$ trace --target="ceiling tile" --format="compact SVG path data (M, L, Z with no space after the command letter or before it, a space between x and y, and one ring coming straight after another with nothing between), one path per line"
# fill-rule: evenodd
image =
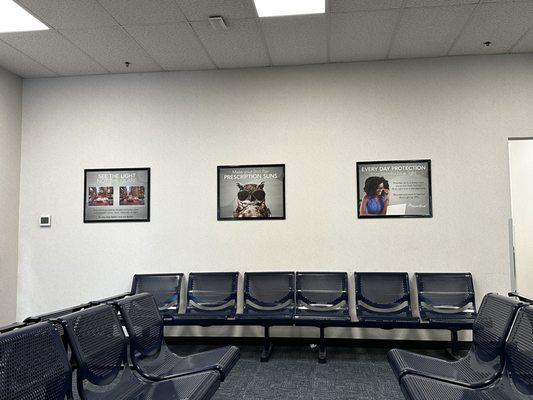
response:
M510 2L488 3L478 5L474 12L472 17L452 49L450 53L454 55L467 54L483 54L507 52L514 45L533 23L533 1L525 2ZM488 47L483 44L487 41L491 41L493 43Z
M120 26L80 30L65 30L59 31L76 45L112 73L160 71L162 69ZM128 68L125 64L126 61L132 63Z
M392 39L393 32L399 17L401 11L397 10L363 12L357 13L331 14L330 58L332 62L342 62L362 60L383 59L387 57L388 50Z
M361 11L368 10L384 10L397 8L401 8L403 0L329 0L329 11L333 13L341 13Z
M177 0L180 7L189 21L199 21L206 20L210 16L222 16L226 19L258 18L253 0Z
M512 49L512 52L533 52L533 28L531 28L519 41Z
M404 10L393 44L389 58L403 58L422 57L445 56L474 9L476 5L466 5L462 6L437 7L421 8L412 8Z
M152 0L148 1L144 0L98 0L101 5L122 25L151 25L172 23L182 21L187 21L175 0Z
M53 72L19 51L2 41L0 41L0 66L5 69L25 78L48 77L58 75Z
M479 3L480 0L406 0L405 7L425 7L446 6L466 4L474 4Z
M269 51L274 65L304 64L323 63L327 62L327 36L326 29L327 23L325 15L315 15L311 16L270 18L262 19L260 23L263 30Z
M136 26L126 27L126 29L145 50L166 70L180 70L207 69L216 68L212 62L188 23L180 23L176 24Z
M116 22L97 1L93 0L16 0L21 4L37 16L43 21L53 27L59 29L78 29L94 27L100 27L116 25Z
M227 21L228 25L228 30L216 30L212 28L208 21L194 22L192 25L198 36L218 67L225 68L233 68L259 66L266 66L270 65L268 54L259 28L258 23L255 19L243 19L239 20Z
M0 39L21 51L39 63L61 75L71 75L100 74L108 72L105 69L61 35L54 30L44 31L5 33L0 35Z

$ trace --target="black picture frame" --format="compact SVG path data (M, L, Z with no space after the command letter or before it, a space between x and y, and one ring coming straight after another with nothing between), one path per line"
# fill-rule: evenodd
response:
M84 178L83 201L84 206L83 209L83 223L111 223L150 222L151 204L151 168L147 167L136 167L134 168L114 168L84 169ZM111 173L116 172L135 172L138 171L146 172L147 176L146 190L148 194L145 196L146 218L129 218L101 219L102 220L86 218L89 205L88 202L88 190L89 192L88 177L89 173L107 172Z
M217 166L217 221L238 221L267 220L286 220L286 186L285 188L286 180L286 173L285 164L252 164L248 165L227 165ZM220 171L223 169L244 169L247 168L281 168L283 173L282 182L282 216L266 217L254 217L250 218L246 217L239 218L233 217L225 217L221 216L221 194Z
M357 219L370 219L383 218L387 219L392 218L433 218L432 192L431 159L416 159L414 160L398 160L376 161L364 161L356 163L356 167L357 201ZM428 183L428 213L426 214L391 215L361 215L361 204L362 198L360 178L360 166L368 166L378 164L382 165L383 164L408 164L410 163L417 164L427 163Z

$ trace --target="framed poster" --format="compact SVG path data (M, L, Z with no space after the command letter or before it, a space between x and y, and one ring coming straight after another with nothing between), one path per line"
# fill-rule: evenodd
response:
M431 160L410 160L408 161L389 161L357 162L357 189L358 203L357 208L358 218L390 218L413 217L417 218L432 217L431 170Z
M125 168L123 169L84 169L84 223L107 222L150 222L150 168Z
M218 204L218 220L266 220L285 219L285 164L273 164L271 165L250 165L228 166L218 166L217 172Z

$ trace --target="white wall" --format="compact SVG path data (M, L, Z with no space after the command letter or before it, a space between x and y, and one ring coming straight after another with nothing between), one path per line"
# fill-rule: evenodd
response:
M272 270L299 269L414 271L472 271L479 298L488 291L505 292L509 289L509 258L507 223L510 213L507 138L533 133L533 59L532 55L474 57L223 71L165 73L28 80L24 81L19 288L19 318L129 289L132 273L201 270ZM355 162L365 160L432 159L434 219L360 220L356 218ZM219 164L286 163L287 217L286 221L216 222L216 168ZM83 168L152 167L152 222L133 224L83 224ZM52 214L52 229L39 229L36 222L39 214ZM366 331L344 330L335 334L365 336ZM214 328L209 333L226 334L225 328ZM279 328L274 334L300 334ZM231 334L249 333L253 330L235 329ZM383 335L401 337L406 334L395 331ZM426 337L421 332L410 337Z
M13 322L16 316L17 288L19 205L20 164L21 148L22 82L20 78L0 68L0 203L2 211L2 225L0 232L0 325Z
M514 239L517 287L518 292L525 296L533 297L533 247L531 244L533 236L533 205L531 199L533 199L533 140L514 140L509 142L510 172L513 223L514 227Z

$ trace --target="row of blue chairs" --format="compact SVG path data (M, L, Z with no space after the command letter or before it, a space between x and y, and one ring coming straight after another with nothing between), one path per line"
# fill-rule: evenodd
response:
M326 359L324 328L329 327L374 327L386 329L400 328L449 329L452 333L452 341L456 347L458 330L471 329L476 314L475 295L471 273L415 273L419 316L413 314L408 273L370 272L355 273L355 292L357 321L351 320L348 293L348 273L341 272L245 272L242 293L243 308L241 313L237 313L239 273L190 273L188 278L185 312L179 314L182 286L185 276L179 273L167 274L138 274L133 277L132 293L149 292L155 297L166 325L257 325L265 327L265 338L261 361L267 361L272 347L269 334L269 327L277 325L291 325L314 326L320 328L319 361L324 363Z
M323 318L349 320L348 283L348 273L341 272L245 272L243 285L244 307L242 315L237 315L238 283L238 273L209 273L189 273L185 314L178 314L182 284L184 277L182 273L162 274L138 274L133 277L132 293L149 292L155 296L162 314L168 323L189 320L241 318L249 314L255 318L270 317L274 319L299 318ZM471 273L415 273L415 280L417 285L419 318L413 315L408 273L370 272L355 273L356 312L359 320L419 322L419 320L450 324L456 322L472 321L476 317L475 295Z
M153 297L149 293L121 298L104 299L107 304L88 303L76 312L70 309L49 314L49 320L42 316L39 321L32 320L0 329L0 399L5 400L33 399L38 400L56 400L73 399L73 373L75 369L77 393L82 400L150 399L209 400L241 356L235 346L228 346L181 358L169 350L165 343L163 333L163 321ZM129 340L125 336L120 320L123 321ZM69 355L73 357L74 365L70 364Z
M490 400L533 399L533 306L510 298L488 293L483 300L473 328L473 341L470 350L466 356L456 361L448 361L397 349L391 350L388 355L389 361L407 400Z

